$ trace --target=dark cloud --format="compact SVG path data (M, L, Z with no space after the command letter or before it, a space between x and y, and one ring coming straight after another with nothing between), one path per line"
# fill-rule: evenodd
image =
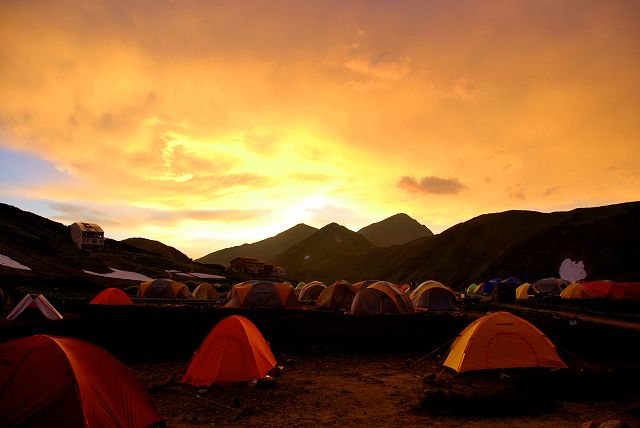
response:
M468 188L457 179L455 178L444 178L433 176L422 177L418 183L417 179L411 176L403 176L399 181L397 185L401 188L412 193L446 194L456 194Z

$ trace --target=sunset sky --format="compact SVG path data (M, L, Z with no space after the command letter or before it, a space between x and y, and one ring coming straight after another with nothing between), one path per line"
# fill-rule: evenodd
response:
M515 209L552 211L640 200L640 1L514 1L161 1L44 1L4 0L0 4L0 200L66 224L79 220L99 223L109 238L143 237L160 240L196 258L221 248L264 239L301 222L318 227L334 221L354 230L402 211L438 232L480 214Z

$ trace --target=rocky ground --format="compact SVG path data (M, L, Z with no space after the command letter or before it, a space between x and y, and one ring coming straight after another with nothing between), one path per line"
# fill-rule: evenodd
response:
M513 372L493 372L477 375L456 375L449 371L442 371L439 359L429 358L419 361L420 355L414 353L397 355L322 354L276 355L280 364L284 364L284 372L272 383L253 385L243 383L229 387L195 388L178 382L189 361L178 361L131 365L132 369L149 389L158 410L170 427L232 426L260 426L269 427L298 426L380 426L399 427L422 426L447 427L452 426L575 427L589 421L622 420L632 427L640 426L640 411L636 409L616 413L640 401L640 392L634 387L636 372L630 377L610 372ZM611 381L602 383L605 376Z

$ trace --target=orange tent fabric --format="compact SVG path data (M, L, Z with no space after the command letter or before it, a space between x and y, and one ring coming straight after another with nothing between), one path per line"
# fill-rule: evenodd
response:
M378 281L357 293L352 303L351 313L355 315L372 314L384 314L413 313L415 310L409 297L395 285L384 281Z
M350 310L357 291L348 281L340 280L331 285L324 290L322 292L316 301L316 308L320 309L337 310L343 309L344 310Z
M276 365L276 361L266 341L256 326L245 317L235 315L224 318L212 329L194 355L184 376L181 381L196 386L208 386L213 384L223 386L232 384L236 382L243 382L262 378Z
M109 288L102 291L89 302L89 304L100 305L133 305L133 301L131 299L123 290L116 288Z
M560 359L552 342L539 330L527 321L507 312L495 312L475 320L463 330L453 343L444 364L457 372L462 372L478 370L533 367L547 367L566 368L565 363Z
M144 282L140 284L137 295L140 298L153 298L176 299L189 299L193 298L187 286L183 283L164 278Z
M580 283L572 283L566 288L561 292L560 297L563 299L591 299L592 297L591 293Z
M291 285L267 281L247 281L233 286L229 293L230 301L224 306L229 307L297 307L301 306L297 298Z
M0 427L40 426L47 427L121 427L142 428L159 424L161 419L144 387L130 371L109 353L94 345L77 339L42 335L36 335L0 344L0 419Z
M606 281L605 281L597 281L593 282L581 282L582 286L595 298L617 299L630 300L636 300L640 299L640 283Z

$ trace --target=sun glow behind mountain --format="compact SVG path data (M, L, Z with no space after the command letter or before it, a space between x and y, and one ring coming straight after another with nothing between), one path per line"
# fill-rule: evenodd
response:
M99 222L111 237L143 236L172 244L195 258L217 248L263 239L301 222L320 227L334 221L356 230L397 212L406 212L436 232L479 214L510 209L558 210L639 199L640 69L640 6L637 2L539 1L509 2L497 1L445 2L173 2L169 1L49 2L1 2L0 11L0 195L2 200L67 223L78 220Z

